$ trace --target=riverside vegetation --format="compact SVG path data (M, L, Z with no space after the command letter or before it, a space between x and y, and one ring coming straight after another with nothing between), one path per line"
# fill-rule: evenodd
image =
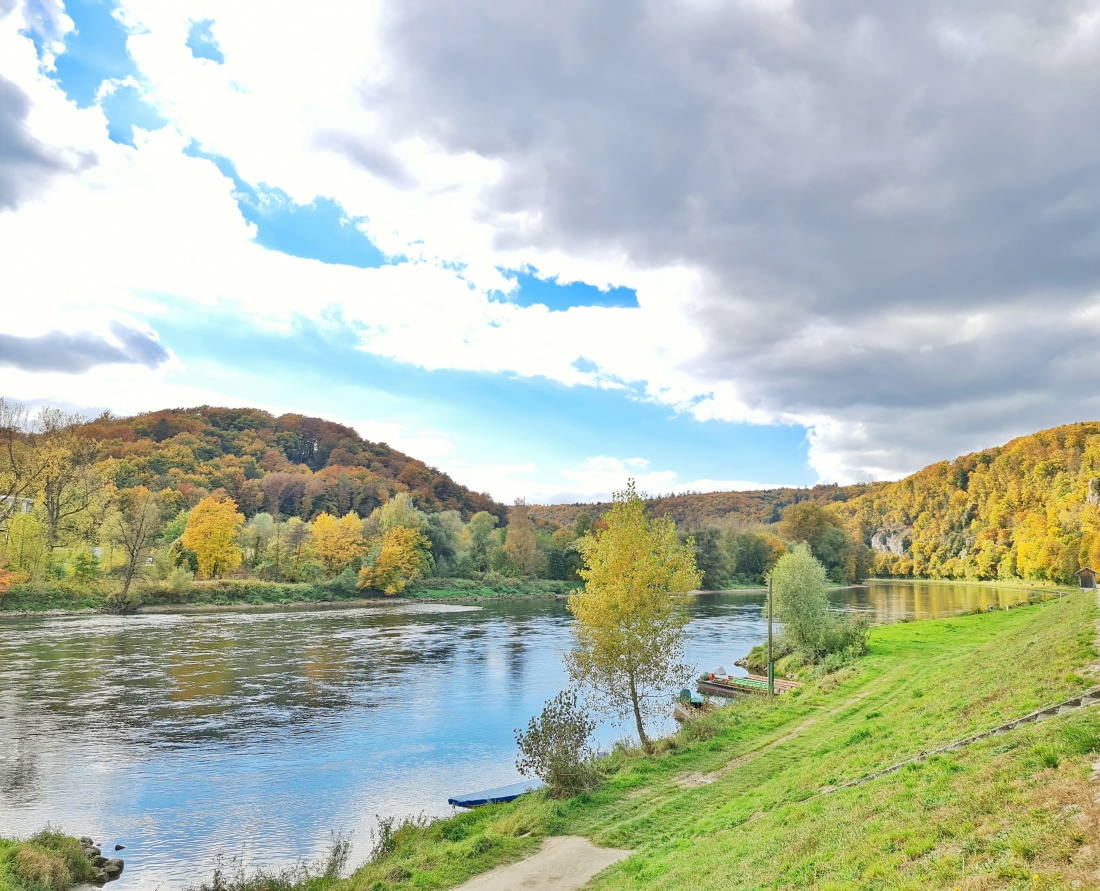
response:
M48 408L32 416L24 407L0 398L0 610L108 608L125 612L142 604L287 603L374 596L485 597L565 594L577 586L582 559L578 543L602 528L601 513L578 512L567 525L532 513L522 500L508 508L385 444L365 441L352 429L316 418L204 406L119 418L106 413L91 421ZM758 584L787 546L780 536L787 527L746 529L730 523L697 528L683 523L677 533L683 543L691 539L703 587L715 589L734 584ZM814 551L838 580L856 580L869 564L867 547L851 539L834 522Z
M593 889L868 888L1095 888L1100 859L1100 813L1092 766L1100 747L1100 714L1085 708L918 762L861 785L845 785L880 770L1074 695L1094 684L1096 596L1081 592L1011 610L877 627L869 631L867 656L838 670L804 669L805 688L774 700L746 699L685 724L676 735L655 742L653 754L622 745L601 762L602 781L589 793L558 801L542 792L438 821L418 819L385 824L371 860L346 878L311 878L311 890L447 889L493 866L529 855L550 835L577 834L601 845L634 850L633 856L596 877Z
M384 443L369 443L348 427L309 417L205 406L119 418L106 413L91 421L48 408L32 417L22 406L0 399L0 609L130 608L140 603L279 603L406 593L433 596L519 596L568 592L578 581L581 559L576 543L599 526L608 505L504 506ZM653 517L675 520L681 540L691 539L703 589L757 585L792 544L807 543L834 583L851 585L867 576L1070 584L1080 566L1100 567L1100 422L1061 426L948 462L939 462L899 482L657 497L646 502ZM206 578L234 583L204 588Z
M48 828L25 840L0 838L0 891L66 891L74 885L93 881L99 871L94 862L85 852L80 841L59 831Z

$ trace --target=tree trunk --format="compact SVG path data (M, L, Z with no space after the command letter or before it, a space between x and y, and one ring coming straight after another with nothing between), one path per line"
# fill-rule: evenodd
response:
M648 754L652 752L652 745L645 732L644 725L642 717L635 683L633 675L630 675L629 682L632 706L636 722L637 729L640 741L644 751Z

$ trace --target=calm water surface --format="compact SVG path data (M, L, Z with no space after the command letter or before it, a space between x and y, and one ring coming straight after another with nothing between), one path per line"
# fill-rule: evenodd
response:
M125 848L125 876L111 888L172 891L209 877L218 854L272 866L325 853L333 831L352 834L352 864L364 859L377 815L448 814L447 796L516 781L514 732L565 684L561 655L571 644L568 613L563 600L470 605L397 604L353 609L122 617L0 618L0 835L28 834L48 823ZM693 602L687 660L702 668L727 667L767 635L761 595L711 594ZM939 615L1017 602L1023 592L976 587L898 583L834 591L834 608L865 611L882 620ZM603 726L599 732L604 745L625 734L622 728Z

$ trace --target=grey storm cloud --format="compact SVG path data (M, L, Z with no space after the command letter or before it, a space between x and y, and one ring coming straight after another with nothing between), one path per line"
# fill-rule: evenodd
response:
M416 181L401 161L386 146L362 137L336 131L323 131L316 136L315 143L321 148L328 149L344 155L354 164L399 188L409 188L415 185Z
M28 97L19 86L0 76L0 211L17 207L22 201L36 193L52 175L69 170L69 166L53 152L28 133L25 124L29 109Z
M635 0L403 0L387 4L383 20L387 78L364 87L364 103L384 114L392 138L423 137L453 152L471 151L503 162L504 175L483 197L485 219L499 219L499 244L582 252L619 248L641 269L683 264L699 270L710 285L695 313L709 345L695 372L705 380L733 381L747 402L769 410L826 416L859 436L829 435L848 476L891 475L1045 424L1098 416L1090 383L1094 339L1069 320L1100 293L1100 2L1079 0L906 4L845 0L639 2ZM923 345L901 336L886 346L874 335L914 314L942 319L942 335ZM990 340L953 341L951 327L969 313L991 321ZM518 232L507 223L516 211L538 221ZM905 431L907 412L929 427L918 436Z
M33 372L52 371L70 373L84 372L96 366L110 364L139 364L154 369L170 357L167 351L152 335L116 322L110 326L115 343L100 335L88 332L71 333L56 331L36 336L22 336L0 333L0 365L7 365Z

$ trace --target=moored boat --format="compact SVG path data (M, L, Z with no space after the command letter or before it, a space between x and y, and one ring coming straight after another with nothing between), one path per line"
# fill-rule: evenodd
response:
M700 694L720 696L730 698L748 694L764 695L768 693L768 678L755 675L737 677L726 674L722 669L706 674L698 680L697 687ZM786 693L801 686L799 682L776 678L773 682L776 695Z
M528 792L544 787L545 783L539 779L531 779L495 788L462 795L458 795L448 799L448 804L456 807L471 808L487 804L513 801L520 796Z

